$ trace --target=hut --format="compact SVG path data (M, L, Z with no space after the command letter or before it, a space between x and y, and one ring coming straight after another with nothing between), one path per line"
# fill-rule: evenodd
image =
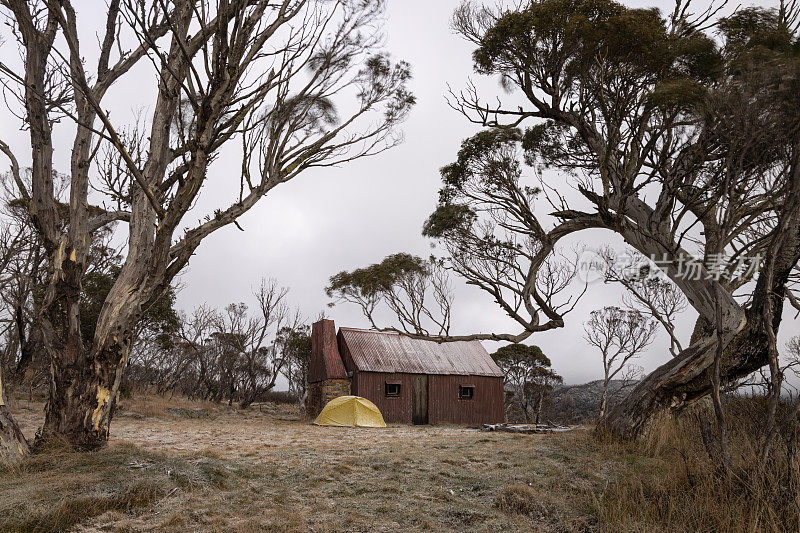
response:
M443 423L472 425L504 422L503 374L479 341L438 342L413 338L398 333L342 327L337 334L333 320L321 320L312 325L312 356L309 365L306 410L307 417L315 417L327 402L338 396L352 395L366 398L376 404L388 423L438 424Z

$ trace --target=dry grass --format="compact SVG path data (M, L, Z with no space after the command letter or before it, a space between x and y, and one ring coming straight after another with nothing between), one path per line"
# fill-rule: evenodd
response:
M668 423L645 447L598 441L587 431L548 435L515 435L448 426L393 426L385 430L316 427L299 421L291 406L268 406L242 413L211 405L179 403L181 409L203 409L211 416L199 419L172 414L176 404L148 398L127 402L114 423L112 441L107 449L91 454L73 454L54 449L35 457L18 468L1 472L0 529L10 531L65 531L71 524L75 531L393 531L401 529L439 531L772 531L777 520L735 491L728 495L710 480L701 457L688 455L686 429ZM26 433L36 428L37 407L18 404ZM797 530L794 523L785 522L785 530Z
M137 394L132 397L124 399L119 405L119 411L126 413L133 413L147 417L160 417L166 414L167 409L201 409L210 412L216 412L222 409L220 405L209 402L191 401L179 396L164 396L153 394Z
M192 490L219 486L219 478L225 467L218 462L189 461L147 453L128 444L116 443L104 450L93 453L77 453L64 448L53 447L35 455L20 465L0 470L3 486L3 497L0 503L0 530L19 532L47 532L66 531L71 527L93 517L110 513L135 514L174 493L177 489Z
M532 516L535 513L540 516L545 516L542 512L542 508L539 503L539 495L531 487L524 485L515 485L504 488L501 492L495 499L494 504L495 507L507 513Z
M678 419L662 420L646 442L636 445L628 443L604 442L601 448L610 459L622 462L614 479L597 499L597 514L601 522L621 531L646 531L769 532L800 531L800 494L789 490L787 480L788 464L779 447L773 461L763 469L757 468L760 432L759 418L764 414L753 400L737 400L728 405L732 464L735 478L728 483L716 476L701 442L697 422L689 414Z

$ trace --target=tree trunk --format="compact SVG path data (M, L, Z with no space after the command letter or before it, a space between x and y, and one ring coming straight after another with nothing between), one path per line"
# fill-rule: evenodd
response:
M676 357L669 360L646 377L600 421L598 428L624 438L635 438L639 436L653 417L666 408L679 409L711 393L711 380L717 343L713 335L695 342ZM747 311L747 325L725 347L721 364L721 383L728 383L748 375L766 364L768 358L766 333L763 327L759 309L752 308ZM780 322L780 312L776 312L776 322ZM780 304L775 309L783 308Z
M55 354L51 369L51 377L52 381L49 398L45 409L45 422L37 437L37 442L56 438L63 440L80 449L96 449L108 441L110 424L125 364L126 352L123 346L115 343L102 350L93 357L84 351L74 350L68 347Z
M127 359L129 346L134 328L145 306L162 293L142 288L147 262L129 255L115 283L108 294L98 317L91 346L84 346L80 325L80 298L82 265L75 262L73 254L57 254L56 272L61 271L45 300L43 320L44 345L51 358L51 383L48 401L45 407L45 422L37 437L37 442L56 438L80 449L95 449L107 443L112 415ZM130 242L129 248L135 250L135 246Z
M11 414L8 408L2 378L2 371L0 368L0 464L17 461L25 457L29 454L29 448L27 442L18 425Z
M537 408L535 422L538 425L540 422L541 414L543 405L544 395L543 388L540 391L539 395Z
M667 274L683 291L700 316L692 336L692 344L646 377L598 423L598 429L625 438L637 438L653 417L665 408L681 408L711 393L713 372L718 342L723 344L719 383L724 385L746 376L769 363L769 343L763 313L768 297L773 310L772 329L777 334L781 321L786 288L791 273L800 258L800 227L795 225L784 230L786 234L774 256L773 275L768 282L766 276L758 276L750 306L742 312L730 294L717 285L705 287L693 281L684 279L667 268ZM644 242L626 236L626 240L643 253L651 251ZM800 172L799 166L793 172Z
M601 419L603 418L606 412L607 407L608 395L608 386L609 382L607 378L603 384L603 392L602 392L600 408L598 417Z
M526 390L526 381L522 380L519 390L521 396L520 401L521 410L523 411L524 420L525 424L530 422L530 414L529 412L530 408L528 396Z

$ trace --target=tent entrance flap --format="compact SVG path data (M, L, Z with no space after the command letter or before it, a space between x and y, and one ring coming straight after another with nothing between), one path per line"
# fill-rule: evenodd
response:
M364 398L356 396L341 396L330 401L323 409L314 422L315 425L330 426L373 427L387 427L380 411L375 404Z

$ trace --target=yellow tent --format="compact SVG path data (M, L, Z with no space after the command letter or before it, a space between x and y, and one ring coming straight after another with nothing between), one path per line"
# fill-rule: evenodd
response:
M314 422L315 425L330 426L384 427L386 426L381 413L377 407L370 401L364 398L356 396L342 396L333 399L326 405Z

